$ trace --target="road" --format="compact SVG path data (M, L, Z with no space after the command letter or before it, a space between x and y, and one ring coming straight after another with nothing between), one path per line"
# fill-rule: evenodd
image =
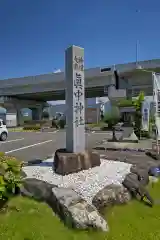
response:
M51 133L45 132L9 132L8 138L6 142L0 142L0 152L4 152L8 155L11 155L16 157L21 160L26 162L37 159L44 159L54 154L55 151L60 148L65 148L66 144L66 132L64 131L57 131L53 132L49 132ZM89 132L91 133L86 133L86 148L89 149L95 147L96 143L101 141L105 138L111 138L111 133L109 132L106 133L102 132Z

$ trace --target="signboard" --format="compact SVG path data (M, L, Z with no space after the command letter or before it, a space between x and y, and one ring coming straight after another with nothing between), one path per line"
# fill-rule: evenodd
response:
M147 131L149 131L149 124L150 110L150 103L148 101L144 101L142 105L142 130Z
M97 107L93 108L95 107L88 107L90 108L86 108L85 111L85 115L86 123L98 123L100 120L100 109Z

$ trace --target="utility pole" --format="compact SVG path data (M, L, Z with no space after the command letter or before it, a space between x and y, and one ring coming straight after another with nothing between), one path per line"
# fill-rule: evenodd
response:
M139 41L137 39L136 44L136 65L137 69L139 64L138 63L138 52L139 48L138 50L139 45Z
M138 35L137 33L136 46L136 65L137 69L139 66L138 62L139 54L139 44ZM136 14L139 14L140 12L139 8L137 11L136 9ZM136 19L137 19L137 18L136 17Z

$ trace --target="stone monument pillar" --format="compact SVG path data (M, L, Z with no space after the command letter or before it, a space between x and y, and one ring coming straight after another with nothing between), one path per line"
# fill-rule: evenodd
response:
M66 50L65 55L65 71L66 93L66 102L67 106L66 117L67 121L66 138L66 149L57 149L55 153L54 160L54 169L57 174L65 175L81 171L82 170L86 170L93 167L100 165L100 156L97 152L91 151L85 151L85 95L84 72L84 49L76 46L71 46Z
M84 74L84 49L76 46L72 46L68 48L67 49L65 53L65 70L66 92L66 103L67 107L66 116L67 121L66 138L66 147L67 151L75 153L84 152L85 148L85 97Z

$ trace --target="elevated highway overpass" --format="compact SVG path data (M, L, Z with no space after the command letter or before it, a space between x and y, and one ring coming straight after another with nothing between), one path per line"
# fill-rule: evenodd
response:
M6 108L8 112L17 116L17 125L23 125L23 118L21 112L21 108L30 108L32 111L32 119L39 120L41 117L43 109L46 105L46 101L59 100L65 100L65 88L66 86L64 72L58 73L53 73L41 75L10 79L0 80L0 105ZM136 63L120 64L116 65L117 70L119 71L120 81L120 89L127 89L128 96L137 96L142 89L146 95L152 95L152 71L156 72L160 72L160 59L155 59L151 60L139 62L140 66L147 71L142 70L138 70ZM85 94L86 98L99 97L103 96L107 96L107 92L104 93L104 87L109 85L113 83L113 70L114 66L108 66L110 67L101 68L99 67L85 70Z
M65 79L64 72L59 73L53 73L27 77L7 79L0 81L0 96L6 96L18 99L40 101L44 102L54 100L65 100ZM151 72L146 72L142 70L137 70L135 61L134 63L120 64L116 65L117 70L119 71L120 79L120 88L127 89L128 93L133 96L138 96L139 91L143 90L147 95L152 95L152 76ZM109 86L112 81L113 71L113 66L108 66L110 67L100 68L100 67L88 69L85 70L85 93L87 98L104 96L104 86ZM160 72L160 59L156 59L152 60L138 62L143 69L150 71Z

